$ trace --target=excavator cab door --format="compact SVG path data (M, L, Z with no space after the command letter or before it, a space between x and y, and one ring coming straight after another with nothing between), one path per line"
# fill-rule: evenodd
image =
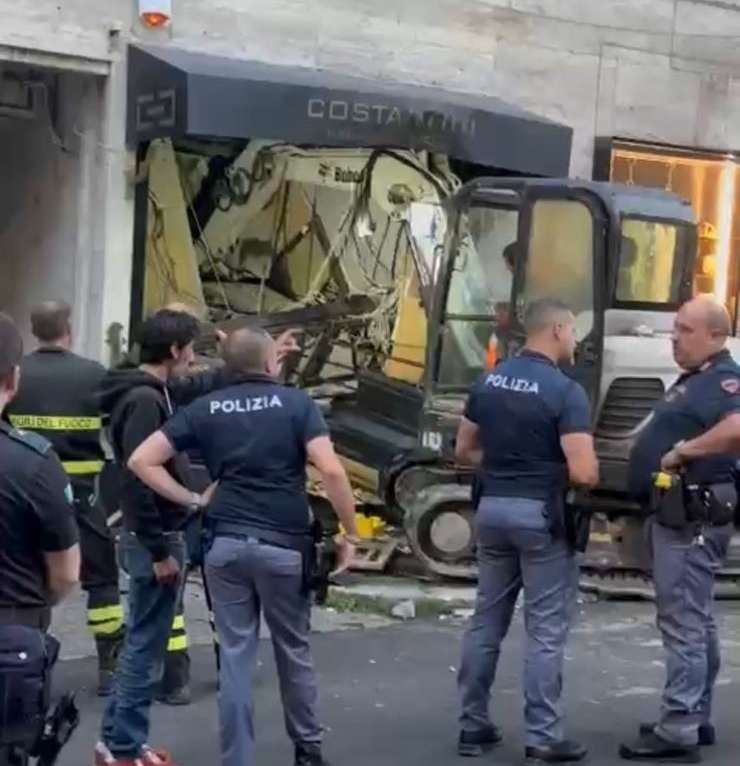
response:
M514 353L524 344L523 320L527 305L538 299L547 298L560 300L571 308L576 320L577 347L572 364L563 368L565 372L583 385L595 410L599 395L604 343L604 320L607 278L607 251L609 244L609 220L602 200L590 190L550 181L542 184L527 184L523 192L518 235L518 254L511 298L513 320L507 342L507 355Z

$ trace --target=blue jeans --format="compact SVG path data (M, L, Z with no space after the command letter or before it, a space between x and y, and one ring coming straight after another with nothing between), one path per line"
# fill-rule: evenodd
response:
M519 592L524 590L524 613L526 636L524 679L526 729L526 744L532 746L549 745L564 738L561 699L564 649L576 602L578 571L576 559L566 543L549 534L544 501L523 498L483 497L477 515L479 578L476 608L463 642L463 656L458 680L462 707L460 721L463 731L481 731L491 725L488 706L491 688L495 678L502 643L508 631Z
M170 631L175 614L180 585L161 586L154 577L152 555L131 533L125 533L120 544L122 563L129 575L129 606L125 640L117 668L115 689L104 715L102 725L102 740L117 759L138 758L142 753L142 746L149 740L149 712L157 684L161 677ZM170 553L184 570L185 548L183 536L179 532L166 535Z

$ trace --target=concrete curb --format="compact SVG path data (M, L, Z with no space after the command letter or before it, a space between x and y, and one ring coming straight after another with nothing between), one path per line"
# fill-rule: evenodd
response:
M474 606L475 588L459 587L427 586L423 584L384 581L376 584L361 583L356 585L331 587L328 596L326 606L340 611L378 614L404 620L419 618L430 618L461 613L468 613Z

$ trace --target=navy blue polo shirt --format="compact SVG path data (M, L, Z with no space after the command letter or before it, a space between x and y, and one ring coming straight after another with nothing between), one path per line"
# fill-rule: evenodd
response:
M564 487L567 482L566 460L560 444L561 436L573 433L591 433L591 415L588 399L582 386L568 377L546 356L525 349L519 356L503 362L482 377L472 390L466 406L465 417L479 426L479 437L483 455L480 473L484 495L538 499L549 499L554 491Z
M723 351L698 370L683 374L666 393L664 399L656 405L651 418L635 444L630 457L629 476L630 491L638 499L646 501L650 494L653 474L659 471L661 458L679 442L693 439L710 429L728 415L740 411L740 369L728 351ZM736 462L739 456L727 454L698 459L687 465L687 476L690 481L708 484L734 481Z
M306 445L314 438L328 434L328 428L315 402L302 390L284 386L266 376L253 376L234 385L203 397L179 411L161 429L177 451L199 449L210 475L219 485L208 511L208 520L295 534L305 534L310 528L310 516L306 488Z

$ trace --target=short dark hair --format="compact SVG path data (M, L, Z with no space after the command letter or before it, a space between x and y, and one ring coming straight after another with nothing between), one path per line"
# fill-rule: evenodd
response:
M140 346L140 363L149 364L159 364L173 359L171 351L173 345L178 349L182 349L194 341L200 332L200 325L197 319L191 315L184 312L165 309L158 311L142 323L137 334L137 339Z
M70 305L63 301L46 301L34 307L31 313L31 325L33 335L40 341L44 343L51 343L69 334L71 330L70 321L72 312Z
M572 314L572 311L567 304L557 299L546 298L542 298L534 301L529 304L526 309L524 319L524 328L528 335L544 329L549 325L554 323L567 314Z
M4 313L0 312L0 377L4 377L16 367L19 365L23 355L23 344L21 335L11 317Z
M271 336L261 328L251 327L244 327L233 332L229 335L224 344L223 355L225 363L231 370L241 373L264 373L272 340Z

